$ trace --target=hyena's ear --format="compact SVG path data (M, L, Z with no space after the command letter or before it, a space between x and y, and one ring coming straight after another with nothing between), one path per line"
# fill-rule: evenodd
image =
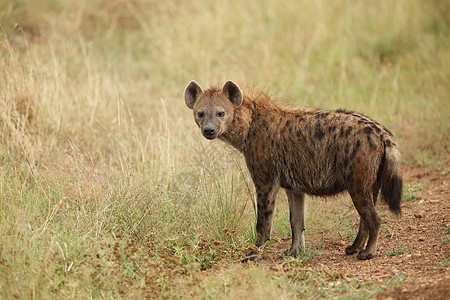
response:
M203 92L201 88L198 83L193 80L186 86L184 93L185 102L187 106L191 109L193 109L194 104L197 99L202 92Z
M240 106L243 100L243 96L241 91L239 87L232 81L227 81L224 85L222 89L222 94L223 94L228 97L234 106L235 107L236 107Z

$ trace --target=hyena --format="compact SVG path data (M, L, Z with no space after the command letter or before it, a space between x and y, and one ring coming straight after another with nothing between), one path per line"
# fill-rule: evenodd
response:
M347 256L359 252L357 257L362 260L373 258L376 249L381 220L375 208L379 190L393 213L401 214L402 177L400 171L400 151L391 132L379 123L362 114L341 109L332 111L300 107L290 107L272 101L265 93L249 88L243 92L233 81L226 82L222 89L214 87L204 91L195 81L191 81L185 89L184 96L186 105L193 110L195 121L200 128L204 137L210 140L218 138L232 145L245 156L246 163L254 183L257 199L256 246L261 248L270 237L276 197L279 187L284 188L288 197L292 235L292 244L285 254L295 256L305 248L304 232L305 228L305 194L317 196L328 196L348 191L355 207L360 216L359 231L353 243L344 249Z

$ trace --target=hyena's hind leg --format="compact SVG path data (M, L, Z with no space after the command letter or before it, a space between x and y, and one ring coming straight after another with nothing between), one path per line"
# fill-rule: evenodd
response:
M360 226L358 234L353 244L346 248L346 253L351 254L362 248L368 235L368 239L366 248L360 251L357 257L362 260L373 258L376 249L379 231L381 222L375 208L373 197L373 193L363 192L350 192L352 200L360 216Z
M360 218L359 229L356 237L352 245L350 245L345 248L345 252L347 255L351 255L355 253L359 252L363 249L364 249L365 244L369 235L369 230L368 225L365 220L360 215Z
M364 249L365 244L369 235L369 227L365 219L360 216L360 221L358 233L353 244L346 247L345 252L347 255L351 255L355 253L359 252L363 249ZM373 203L375 207L381 185L379 183L375 183L373 187L373 193L372 191L373 199Z

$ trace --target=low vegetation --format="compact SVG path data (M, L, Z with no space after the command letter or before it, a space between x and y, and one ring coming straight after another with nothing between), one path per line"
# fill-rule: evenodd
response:
M183 100L183 88L192 78L205 86L231 79L243 85L248 84L267 89L278 100L289 104L328 108L344 108L362 112L385 124L398 138L406 164L445 165L449 142L449 24L447 1L379 1L370 4L363 1L292 1L280 6L279 1L146 1L140 0L44 1L0 0L0 241L0 298L135 298L139 296L169 298L248 298L337 297L343 295L366 297L384 289L378 285L364 280L347 279L346 275L327 271L326 267L311 268L305 264L324 243L323 238L311 240L308 236L329 236L349 242L356 231L357 216L347 195L328 200L308 198L307 250L300 259L285 258L283 264L274 270L263 264L241 263L242 254L255 242L255 208L253 187L241 155L219 142L209 142L201 137ZM274 238L287 237L290 231L287 203L284 195L280 195L275 217ZM405 201L418 199L413 185L405 194Z

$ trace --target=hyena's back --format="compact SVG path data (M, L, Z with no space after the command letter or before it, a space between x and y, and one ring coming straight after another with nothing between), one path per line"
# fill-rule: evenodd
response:
M343 110L329 111L302 108L295 110L283 110L261 113L255 118L250 126L248 146L250 155L246 155L249 168L257 168L261 166L279 176L281 186L288 189L298 190L309 194L322 196L335 194L345 190L360 189L370 191L375 187L381 187L381 175L385 162L385 152L399 152L390 132L380 124L363 115ZM262 177L269 174L261 174ZM261 170L262 173L268 172Z

